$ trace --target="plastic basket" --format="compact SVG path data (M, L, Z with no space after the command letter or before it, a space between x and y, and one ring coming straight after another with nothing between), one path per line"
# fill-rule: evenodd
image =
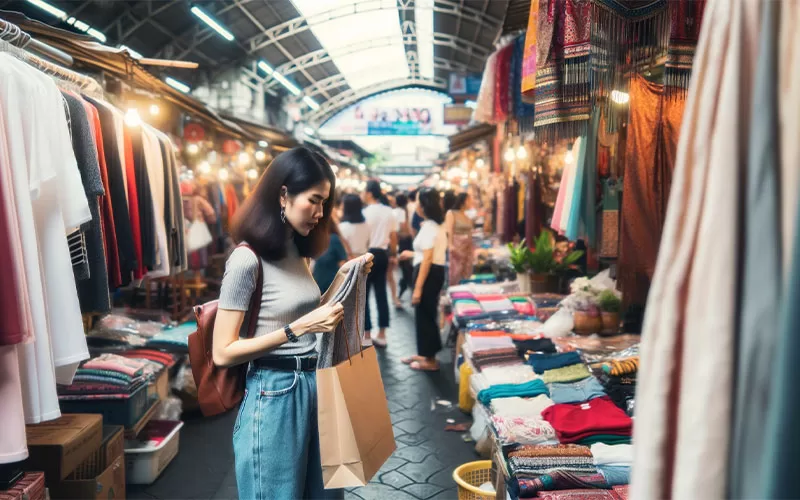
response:
M460 466L453 471L453 478L458 487L458 500L480 500L495 499L497 494L484 491L478 488L483 484L491 481L492 460L485 460L467 463Z
M135 442L130 441L126 442L125 454L126 460L126 476L128 484L152 484L175 457L178 454L180 431L184 424L180 421L151 420L144 428Z

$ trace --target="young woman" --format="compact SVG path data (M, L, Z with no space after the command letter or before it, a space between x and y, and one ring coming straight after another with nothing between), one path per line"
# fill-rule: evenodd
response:
M399 193L396 197L396 203L395 216L398 223L398 251L401 252L413 249L412 243L413 239L409 222L408 213L408 197L403 193ZM399 285L399 290L397 296L398 302L406 290L413 286L411 281L413 270L412 264L410 260L400 260L399 265L401 272L401 279Z
M472 222L464 211L472 209L471 196L466 191L457 195L452 209L446 213L445 226L448 237L449 263L449 286L457 285L462 279L466 279L472 275L474 252L472 236L474 227Z
M411 303L415 306L415 320L418 355L401 360L415 370L422 371L438 371L440 367L435 355L442 347L438 321L439 296L445 280L445 256L447 244L447 238L442 224L444 219L438 190L424 187L418 194L418 202L417 211L424 219L413 243L413 251L402 252L401 259L413 259L415 282Z
M320 291L309 270L307 261L323 253L327 247L335 177L323 157L305 148L295 148L277 156L238 211L233 223L233 235L237 241L249 244L252 249L240 246L229 257L222 283L213 341L213 361L219 366L232 366L249 363L245 395L233 428L233 442L239 498L266 498L275 499L324 498L341 493L324 491L317 424L315 358L316 334L330 334L343 317L341 304L320 305ZM259 260L263 269L262 301L254 338L240 339L251 297L257 282ZM340 271L345 274L354 261L349 261ZM369 272L371 260L368 255L365 270ZM333 293L334 285L325 294Z
M343 197L343 205L341 221L339 224L339 232L343 239L348 245L350 249L350 259L367 253L370 241L370 230L362 211L364 206L361 199L358 195L352 194L348 194Z

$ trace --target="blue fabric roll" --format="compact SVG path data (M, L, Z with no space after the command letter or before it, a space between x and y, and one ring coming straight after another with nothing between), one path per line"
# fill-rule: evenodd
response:
M537 379L521 384L506 384L496 385L478 392L478 400L483 404L488 406L494 398L515 397L534 397L542 394L549 395L549 391L545 383L541 379Z

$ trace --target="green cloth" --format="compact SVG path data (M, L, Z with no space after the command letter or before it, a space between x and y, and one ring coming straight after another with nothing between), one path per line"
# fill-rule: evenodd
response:
M509 397L534 397L543 394L549 396L549 390L543 381L539 379L535 379L521 384L505 384L495 385L487 389L481 390L477 396L479 401L487 407L493 399Z
M564 367L545 371L543 375L543 379L546 384L557 382L572 382L584 379L590 376L590 373L584 364L579 363Z
M631 444L631 436L603 434L596 434L578 441L575 444L586 446L598 443L602 443L610 445L621 444Z

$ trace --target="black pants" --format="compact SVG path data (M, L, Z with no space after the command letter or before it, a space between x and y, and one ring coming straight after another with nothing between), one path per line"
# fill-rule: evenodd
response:
M413 280L412 282L413 266L411 260L404 260L399 262L399 266L401 273L401 279L399 285L400 286L398 294L399 299L407 289L413 289ZM412 244L413 240L411 236L404 236L399 238L398 246L399 252L406 250L412 250L413 246Z
M442 349L442 345L438 320L438 311L440 294L444 285L445 275L445 267L438 265L431 265L427 278L423 286L420 303L415 308L415 315L416 335L418 350L418 355L428 358L432 358ZM414 281L416 281L420 266L415 266L414 271Z
M387 250L373 248L368 251L374 255L373 263L373 267L367 279L367 301L365 309L366 313L366 330L371 332L372 328L369 300L370 289L374 289L376 302L378 308L379 328L385 328L389 327L390 317L387 288L387 272L389 260Z

